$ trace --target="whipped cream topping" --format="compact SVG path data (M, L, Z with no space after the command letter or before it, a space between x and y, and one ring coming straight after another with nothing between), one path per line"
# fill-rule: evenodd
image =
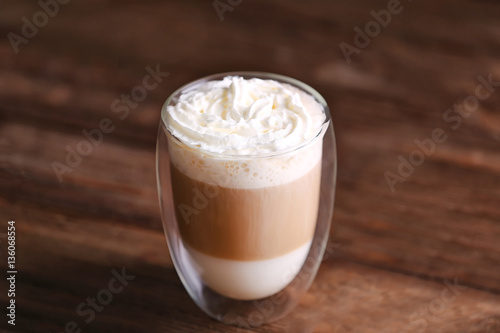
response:
M206 82L182 94L176 104L167 106L165 121L170 132L187 145L207 152L236 155L245 155L262 154L283 151L297 147L313 139L319 132L325 119L324 109L312 96L295 87L272 80L253 78L248 80L238 76L227 76L223 80Z

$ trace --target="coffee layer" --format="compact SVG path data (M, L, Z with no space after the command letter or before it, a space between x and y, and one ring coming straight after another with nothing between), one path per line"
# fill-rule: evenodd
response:
M281 256L297 249L311 240L315 229L318 209L321 167L321 163L317 162L307 173L289 183L253 189L242 189L228 188L213 184L213 185L190 178L171 165L172 184L176 214L182 239L191 247L204 254L219 258L243 261L265 260Z

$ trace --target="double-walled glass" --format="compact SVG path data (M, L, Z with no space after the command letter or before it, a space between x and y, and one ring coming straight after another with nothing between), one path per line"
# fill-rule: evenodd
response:
M255 72L233 72L214 75L197 80L178 89L166 101L163 107L157 142L157 177L162 219L169 249L177 272L190 296L202 310L212 317L225 323L242 327L255 327L282 317L292 310L314 279L327 245L333 210L336 170L336 151L333 127L327 105L321 95L308 85L291 78L275 74ZM176 105L180 95L208 81L221 80L227 76L240 76L246 79L256 78L273 80L293 86L312 96L323 107L326 118L312 140L292 149L265 154L241 155L217 154L194 147L171 134L166 125L167 106Z

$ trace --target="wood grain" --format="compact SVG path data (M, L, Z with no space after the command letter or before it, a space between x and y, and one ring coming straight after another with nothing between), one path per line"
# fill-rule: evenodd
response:
M19 270L17 285L18 318L16 328L1 320L0 331L59 332L72 320L86 332L500 332L500 85L456 126L443 118L448 110L476 92L480 76L500 82L500 5L493 1L400 1L404 9L347 63L338 45L343 42L353 44L356 25L362 29L373 18L370 12L386 9L388 1L242 1L220 21L211 1L71 1L15 54L6 36L11 32L20 33L23 15L30 19L40 8L37 2L21 1L5 4L0 12L0 88L0 221L2 237L8 220L16 220ZM209 319L190 299L173 268L165 242L158 205L155 175L155 147L160 107L167 96L181 85L203 75L236 70L270 71L294 77L313 86L328 100L338 140L338 178L332 238L336 245L334 254L324 262L312 287L288 318L256 329L232 328ZM89 324L76 313L77 306L106 287L114 270L124 269L136 278ZM81 131L97 128L102 118L109 118L115 127L72 171L64 174L61 183L52 168L52 162L65 162L68 146L75 148L85 137ZM392 193L384 175L387 171L397 173L401 155L406 160L417 147L414 140L427 140L438 127L448 136ZM142 83L148 67L158 66L170 74L122 119L112 109L113 101ZM0 283L0 305L6 305L7 295ZM455 280L463 289L449 289ZM0 238L1 252L5 253L4 239ZM6 262L2 259L0 266L6 272Z

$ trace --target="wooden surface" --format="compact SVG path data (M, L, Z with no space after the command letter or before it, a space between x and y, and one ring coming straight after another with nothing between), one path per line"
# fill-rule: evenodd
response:
M83 332L486 332L500 332L500 86L459 124L442 120L447 110L475 93L479 75L500 82L500 5L495 1L403 1L401 13L392 15L391 22L347 63L339 46L342 42L354 45L355 26L363 28L372 18L369 11L387 9L388 1L242 1L220 19L211 1L70 1L15 53L7 37L10 32L21 34L23 15L30 19L41 8L33 1L3 2L0 17L0 190L1 271L6 272L6 221L15 219L17 240L16 327L8 325L4 311L8 300L4 278L1 285L1 331L60 332L73 320ZM162 230L155 181L155 142L161 104L174 89L191 80L208 74L238 70L259 70L285 74L311 84L325 97L331 108L338 141L338 175L331 254L322 265L314 283L290 317L250 331L226 326L208 318L190 299L173 269ZM97 128L102 118L110 118L116 127L60 182L50 165L55 161L65 163L66 146L76 147L84 138L81 130ZM442 128L448 138L391 192L385 177L386 171L398 175L399 156L407 159L417 147L414 141L428 139L435 128ZM114 269L135 276L89 324L76 311L78 305L107 287ZM123 120L111 108L113 101L142 83L148 66L170 73Z

